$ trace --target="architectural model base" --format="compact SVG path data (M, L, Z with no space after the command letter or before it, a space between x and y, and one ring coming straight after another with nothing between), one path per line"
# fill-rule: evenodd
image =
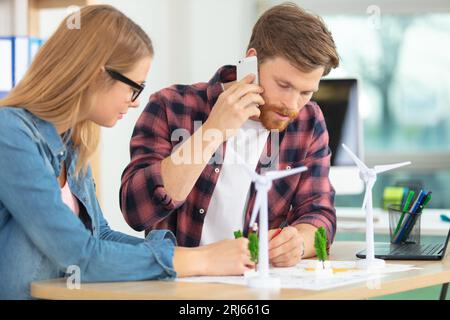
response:
M247 283L248 286L252 288L268 288L277 289L281 287L281 282L280 278L272 277L265 277L257 275L256 275L246 279Z
M356 263L356 267L359 269L363 269L371 271L374 271L385 268L385 261L381 259L361 259L363 260L358 260Z
M331 262L329 261L325 261L323 264L321 261L317 261L315 265L314 272L316 278L320 279L324 279L328 278L333 277L333 270L331 267ZM325 265L325 269L324 267Z

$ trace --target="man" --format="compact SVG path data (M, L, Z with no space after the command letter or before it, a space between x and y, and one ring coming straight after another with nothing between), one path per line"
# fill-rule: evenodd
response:
M175 233L180 246L197 246L233 237L233 231L243 228L246 235L255 197L255 190L242 166L234 163L228 148L234 146L233 150L258 172L266 170L284 170L304 165L308 167L308 171L275 181L268 195L269 215L269 258L271 264L278 267L295 265L304 257L314 256L314 233L321 225L326 229L330 245L335 237L336 221L334 205L334 190L328 178L331 152L328 146L328 135L323 116L317 104L309 101L319 85L321 77L338 66L339 60L332 36L320 18L306 12L294 4L283 4L271 8L262 15L254 27L246 56L258 56L260 85L252 84L255 75L249 75L240 81L236 81L236 69L232 66L221 67L209 82L190 85L176 85L162 90L152 95L148 104L136 125L131 142L131 161L122 175L121 196L121 207L127 223L136 230L169 229ZM283 222L289 224L275 237L275 233ZM180 141L180 130L190 133ZM271 153L270 162L265 155Z

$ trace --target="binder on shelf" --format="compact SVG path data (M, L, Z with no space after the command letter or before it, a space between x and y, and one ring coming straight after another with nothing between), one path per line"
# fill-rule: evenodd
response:
M11 39L12 38L0 37L0 92L8 92L13 86L13 43Z
M40 39L33 37L29 37L30 45L30 64L32 60L41 46L43 45L44 41L41 39Z
M22 36L15 37L14 35L9 37L0 37L0 97L5 95L19 82L26 72L34 56L37 52L43 41L37 38Z

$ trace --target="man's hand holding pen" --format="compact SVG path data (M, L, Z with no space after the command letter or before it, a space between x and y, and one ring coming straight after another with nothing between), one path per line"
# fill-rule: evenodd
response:
M299 231L294 226L288 226L286 227L282 227L275 229L269 230L269 262L275 267L290 267L296 265L301 261L304 250L304 240Z

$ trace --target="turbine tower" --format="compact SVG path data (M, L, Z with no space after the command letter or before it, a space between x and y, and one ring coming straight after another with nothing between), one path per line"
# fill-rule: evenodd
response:
M385 265L385 261L380 259L375 259L374 238L373 211L372 194L372 190L377 178L377 174L392 170L404 166L411 164L411 161L394 164L384 165L377 165L373 168L369 168L344 144L342 144L344 150L348 153L359 169L359 175L365 184L365 193L362 207L365 211L366 215L366 258L361 260L357 261L357 266L362 269L366 269L370 270L383 268Z

